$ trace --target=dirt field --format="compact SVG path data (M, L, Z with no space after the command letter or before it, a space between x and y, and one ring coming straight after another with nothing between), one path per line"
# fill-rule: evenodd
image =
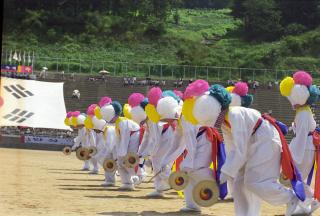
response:
M144 195L152 190L152 184L143 183L135 192L118 192L117 187L105 188L100 186L104 178L102 168L99 175L90 175L86 172L80 171L82 163L73 156L65 156L59 152L10 149L0 148L0 165L1 169L0 184L0 215L8 216L50 215L187 215L177 212L183 205L183 200L173 191L167 191L165 199L146 199ZM233 203L229 201L216 204L212 207L203 209L202 215L217 215L229 216L233 215ZM283 215L285 210L285 206L276 207L263 203L262 215L268 216L275 215ZM320 210L314 215L320 215Z

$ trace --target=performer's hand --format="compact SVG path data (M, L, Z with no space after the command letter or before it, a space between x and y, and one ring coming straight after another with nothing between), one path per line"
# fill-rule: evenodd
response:
M230 180L232 180L232 177L222 172L221 171L220 178L220 184L223 184Z

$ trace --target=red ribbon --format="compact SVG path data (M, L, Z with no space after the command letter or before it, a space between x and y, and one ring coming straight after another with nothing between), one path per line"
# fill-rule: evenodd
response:
M175 162L176 170L177 171L181 170L180 169L180 166L182 162L186 156L188 152L186 149L185 149L183 153L177 158Z
M142 142L142 141L145 131L145 126L144 125L140 125L140 129L139 140L139 146Z
M291 180L296 178L296 174L294 168L294 162L286 140L281 130L277 124L276 125L276 120L269 115L267 114L262 115L262 117L268 121L275 127L279 134L282 145L281 162L282 171L285 176Z
M313 134L313 141L315 148L315 159L317 166L315 177L315 181L314 198L317 199L319 202L320 200L320 133L316 131L314 131Z
M214 172L216 175L217 169L217 161L218 147L218 143L222 142L222 138L218 131L214 128L210 127L206 127L206 131L207 139L211 142L212 146L212 159Z
M167 122L167 123L163 125L163 131L166 131L169 127L173 127L171 128L175 131L177 124L176 126L176 121L170 121L172 122Z

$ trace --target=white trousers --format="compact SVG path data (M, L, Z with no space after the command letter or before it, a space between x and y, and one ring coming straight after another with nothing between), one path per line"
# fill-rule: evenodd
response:
M113 172L105 172L105 182L108 183L115 183L115 171Z
M292 200L295 196L293 191L285 187L278 182L279 177L280 173L280 150L279 153L274 155L274 158L256 166L248 169L246 168L247 164L240 170L237 176L234 180L233 190L233 194L235 210L235 216L256 216L260 215L260 199L265 201L273 205L279 205L286 204Z
M83 169L89 169L90 168L90 164L89 160L86 160L85 162L84 160Z
M161 163L162 157L160 156L153 156L151 159L153 170L153 175L157 175L154 179L154 184L155 190L159 191L159 192L170 188L168 180L169 177L171 172L171 168L173 163L168 164L160 173L161 168ZM157 174L158 173L160 174Z
M134 168L128 168L124 166L123 161L124 158L123 157L119 158L118 159L118 169L120 176L122 185L133 185L132 176L136 175L135 174L135 172Z
M314 192L311 186L307 185L307 179L310 172L314 164L315 156L315 151L311 150L306 150L301 164L296 163L296 165L300 172L303 180L304 182L304 188L306 193L306 197L308 198L312 198L314 193Z
M90 161L92 163L93 167L93 171L99 171L99 167L98 160L94 158L91 158Z

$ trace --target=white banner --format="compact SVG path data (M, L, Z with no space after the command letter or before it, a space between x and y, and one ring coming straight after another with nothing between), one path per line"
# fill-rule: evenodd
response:
M26 143L44 144L48 144L65 145L73 145L73 139L71 138L52 138L48 137L32 136L25 136L24 141Z
M16 79L1 77L1 85L0 94L4 101L3 105L0 109L0 126L24 126L38 128L71 129L64 124L64 119L66 115L66 110L64 100L63 87L63 83L44 82L40 81Z

